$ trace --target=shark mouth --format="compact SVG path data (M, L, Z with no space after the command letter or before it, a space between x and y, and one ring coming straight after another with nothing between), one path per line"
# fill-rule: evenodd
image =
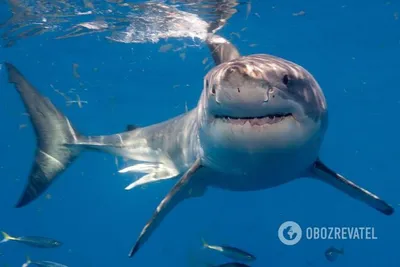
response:
M254 117L238 117L226 116L216 115L215 118L223 121L224 122L230 123L236 125L243 125L247 123L248 123L252 126L261 126L267 124L274 124L282 121L287 118L292 117L292 113L286 113L284 114L272 114L264 116Z

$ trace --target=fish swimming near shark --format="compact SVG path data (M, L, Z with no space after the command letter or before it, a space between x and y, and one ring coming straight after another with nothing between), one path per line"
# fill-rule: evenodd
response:
M27 267L33 265L33 266L42 267L69 267L67 266L56 262L50 261L32 261L28 255L26 261L23 265L22 263L22 267Z
M213 245L209 244L203 239L202 238L203 246L203 247L212 250L219 252L227 257L237 260L244 261L252 261L256 260L256 257L250 253L236 247L231 246L227 245Z
M12 241L24 244L32 247L43 248L56 248L62 246L63 244L62 242L51 238L35 236L24 236L18 237L12 236L8 234L5 232L0 232L3 236L3 240L0 241L0 244L5 242Z
M241 55L235 46L221 36L211 33L206 42L216 65L204 77L203 89L197 107L181 115L147 127L130 127L127 131L110 135L86 136L80 133L70 120L34 87L12 63L5 63L10 83L14 84L24 103L37 137L37 150L26 187L16 207L23 207L42 195L53 182L79 155L84 150L102 151L137 161L136 165L125 168L119 172L137 172L146 174L126 189L130 189L138 185L166 179L178 179L176 183L158 206L144 227L128 256L135 255L171 210L186 199L203 196L209 187L214 187L232 191L255 191L279 186L299 178L307 177L324 182L386 215L391 215L395 210L380 198L350 181L324 164L318 155L328 126L327 103L319 84L307 70L293 62L267 54Z

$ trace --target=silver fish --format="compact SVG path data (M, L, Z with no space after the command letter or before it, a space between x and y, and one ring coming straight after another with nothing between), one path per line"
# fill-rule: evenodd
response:
M0 243L4 243L9 241L13 241L25 244L26 245L33 247L42 248L55 248L61 246L63 243L59 241L50 238L34 236L30 236L14 237L4 232L1 232L4 238Z
M31 257L27 257L27 258L26 262L21 266L24 267L28 267L30 265L35 265L39 267L68 267L68 266L58 263L50 261L33 261L29 258Z
M211 245L207 243L204 239L202 239L203 245L203 247L220 252L222 254L225 256L235 260L246 261L252 261L256 259L257 258L253 255L249 253L238 248L226 245L220 245L222 246L216 245Z

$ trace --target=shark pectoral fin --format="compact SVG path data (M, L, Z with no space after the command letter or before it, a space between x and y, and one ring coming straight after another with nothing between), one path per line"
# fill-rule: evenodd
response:
M202 168L201 161L200 159L197 159L187 172L186 172L161 202L156 209L151 218L147 223L140 234L135 244L131 250L128 256L132 257L149 238L169 212L173 210L179 203L190 197L197 197L201 195L205 192L205 186L200 183L196 183L196 178L194 175L198 170ZM195 191L195 195L193 192L194 187L197 187Z
M176 175L170 175L172 174L166 175L159 175L158 173L154 172L145 175L135 181L127 186L125 189L126 190L130 190L134 188L135 187L146 184L168 179L176 177Z
M394 209L384 201L377 196L364 189L352 182L346 179L346 178L330 169L319 160L317 160L314 164L312 172L313 172L314 177L331 185L350 196L363 202L381 212L386 215L390 215L394 213Z
M219 65L220 64L240 57L240 54L237 49L234 45L224 38L218 35L214 34L210 34L208 38L206 40L207 45L212 55L215 65Z
M126 187L125 190L129 190L137 186L149 183L163 180L173 178L179 175L179 171L177 169L169 167L163 164L155 163L140 163L125 168L118 171L120 173L147 173L147 174L138 179Z
M127 186L126 185L125 190L130 190L134 188L135 187L149 183L154 182L158 181L156 180L162 180L155 177L155 173L151 173L143 176L139 179L138 179Z

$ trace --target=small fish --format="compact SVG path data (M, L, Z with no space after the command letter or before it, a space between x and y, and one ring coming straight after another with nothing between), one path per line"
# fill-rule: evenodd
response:
M159 48L159 52L166 52L170 50L173 46L172 44L168 44L164 45Z
M87 8L94 9L94 7L93 3L88 0L84 0L83 3L84 1L84 6Z
M118 157L115 157L114 161L115 165L117 168L118 170L119 168L119 162Z
M24 267L28 267L30 265L35 265L41 267L68 267L68 266L54 262L50 261L31 261L31 260L28 256L26 262L21 266Z
M251 6L251 2L250 0L247 4L246 13L246 20L247 20L251 12L252 4Z
M241 263L235 262L231 262L233 263L227 263L219 265L214 265L211 267L250 267L249 265Z
M4 232L1 232L4 238L0 243L4 243L10 241L15 241L32 247L43 248L53 248L61 246L63 243L59 241L52 239L44 237L27 236L19 237L15 237L11 236Z
M303 11L300 11L296 13L292 13L293 16L301 16L305 15L305 11L301 10Z
M206 65L204 69L206 69L210 68L213 64L214 63L208 63L210 64Z
M237 248L229 246L223 245L224 246L211 245L207 244L205 240L203 238L202 240L204 249L205 248L206 248L220 252L225 256L235 260L246 261L252 261L256 259L256 257L249 253ZM236 265L231 265L234 266Z
M240 34L236 32L232 32L231 35L231 36L235 36L240 39L241 38Z
M333 247L329 247L325 252L325 256L327 260L331 262L336 261L339 255L343 255L344 253L344 249L338 249L332 246Z
M80 77L79 72L78 74L78 69L79 65L75 63L73 65L73 74L75 77L75 78L79 79Z

